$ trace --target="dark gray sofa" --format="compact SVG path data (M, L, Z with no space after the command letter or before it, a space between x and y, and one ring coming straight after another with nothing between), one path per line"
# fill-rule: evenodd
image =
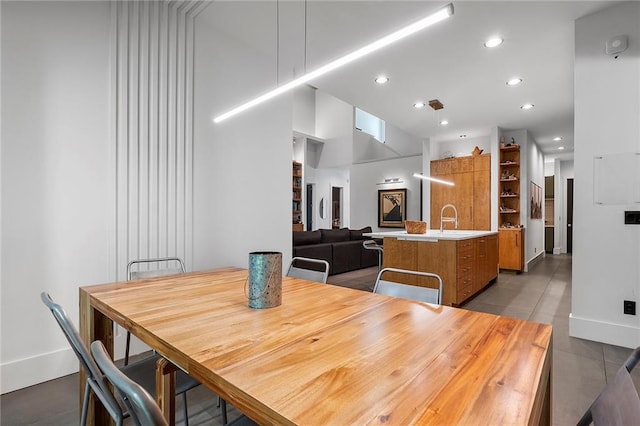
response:
M327 260L330 266L329 274L332 275L378 265L378 255L376 251L363 249L362 241L372 238L361 235L372 231L370 226L357 230L351 230L347 228L337 229L322 229L314 231L303 231L293 232L293 256Z

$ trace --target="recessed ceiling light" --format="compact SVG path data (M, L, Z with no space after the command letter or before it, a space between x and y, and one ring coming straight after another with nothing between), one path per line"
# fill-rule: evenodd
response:
M516 78L518 77L514 78L513 78L507 81L506 84L510 86L514 86L519 84L522 83L523 80L520 78Z
M440 125L445 126L449 124L450 123L446 120L442 120L441 122L440 120Z
M389 80L389 78L385 76L381 75L382 76L378 76L374 81L379 84L384 84L388 82Z
M534 107L534 105L530 103L526 103L521 106L521 109L526 110L530 109Z
M423 102L417 102L413 104L414 108L421 108L425 107L426 104Z
M462 134L461 136L460 134L460 138L465 138L468 136L466 134Z
M563 150L566 148L564 146L560 146L559 148L558 146L558 150Z
M560 141L564 138L557 136L559 137L555 137L554 136L553 141Z
M489 39L484 43L485 48L486 47L491 48L496 47L503 43L504 40L502 38L498 37L493 37Z

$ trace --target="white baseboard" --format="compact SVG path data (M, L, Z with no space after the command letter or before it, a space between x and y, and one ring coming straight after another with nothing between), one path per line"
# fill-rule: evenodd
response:
M78 359L70 348L68 348L24 359L6 363L0 365L0 393L3 394L77 372L79 367Z
M628 348L635 348L640 346L640 328L631 326L606 322L585 318L577 317L570 313L569 318L569 332L570 336Z
M559 247L554 247L553 249L553 253L554 255L558 255L561 254L561 248Z
M79 361L70 347L59 350L23 359L1 364L0 369L0 395L51 380L77 372L79 368ZM121 359L124 355L124 349L125 333L117 333L115 337L116 359ZM133 336L131 343L131 355L138 354L149 350L150 348Z
M529 260L525 266L525 272L528 272L529 268L533 267L536 264L544 259L545 251L541 251L535 255L531 260Z

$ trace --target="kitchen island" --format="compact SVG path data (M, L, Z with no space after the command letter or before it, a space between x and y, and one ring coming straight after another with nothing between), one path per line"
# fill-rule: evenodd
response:
M383 258L383 267L389 267L435 273L441 277L444 283L442 299L443 305L458 306L481 290L498 277L498 233L490 231L448 230L441 232L437 230L430 230L424 234L409 234L405 231L383 232L368 233L364 235L376 238L383 238L384 253ZM431 287L435 284L427 279L416 277L407 278L400 275L388 278L409 284Z

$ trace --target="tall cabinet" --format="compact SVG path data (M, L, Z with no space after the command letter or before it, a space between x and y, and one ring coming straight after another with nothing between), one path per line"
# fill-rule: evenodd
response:
M439 229L441 212L442 207L447 204L452 204L456 207L458 214L458 228L472 230L490 230L491 224L490 212L491 198L491 190L490 186L491 176L490 167L491 163L490 154L462 157L431 161L431 176L447 181L454 182L454 187L431 182L431 229ZM446 215L450 216L452 212L447 210ZM452 227L447 222L444 227Z
M302 164L293 160L292 169L292 227L293 231L304 231L304 226L302 220Z
M524 229L521 224L520 198L521 194L520 167L520 147L514 144L500 147L499 173L499 265L501 269L508 269L522 271L524 267Z

